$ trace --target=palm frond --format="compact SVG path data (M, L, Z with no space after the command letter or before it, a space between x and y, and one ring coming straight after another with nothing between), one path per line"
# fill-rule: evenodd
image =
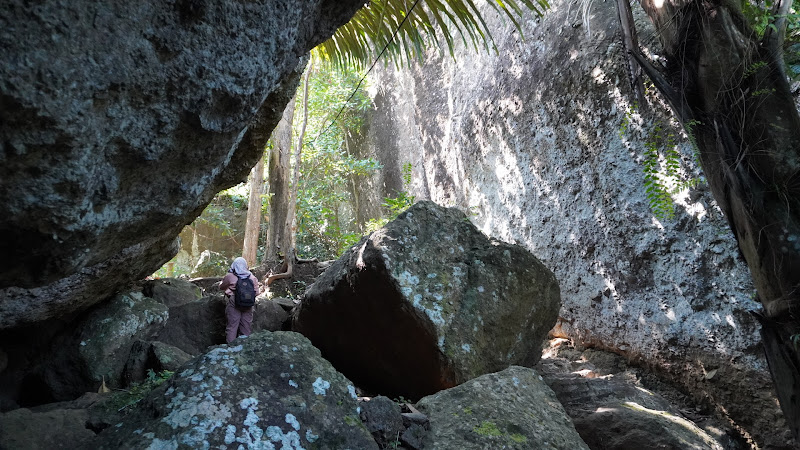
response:
M476 49L482 48L488 51L495 48L494 41L488 26L473 0L372 0L364 7L346 24L338 29L334 36L315 49L316 56L323 61L339 67L348 66L363 69L370 65L386 47L387 59L397 65L421 58L427 46L439 46L439 33L443 39L449 53L453 57L456 36L460 37L463 43ZM549 6L546 0L488 0L493 9L509 18L517 29L521 32L519 20L527 9L541 16Z

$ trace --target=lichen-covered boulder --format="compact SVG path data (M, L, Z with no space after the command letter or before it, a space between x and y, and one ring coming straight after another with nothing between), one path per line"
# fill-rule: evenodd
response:
M588 448L575 429L572 422L553 392L533 369L516 366L512 366L500 372L484 375L458 386L421 399L415 406L430 418L430 430L423 441L425 450L448 449L530 449L575 450Z
M173 346L157 341L152 343L150 350L150 358L148 362L153 366L149 367L156 372L165 371L176 371L185 363L190 360L192 356L181 350Z
M259 0L98 2L82 0L68 2L5 0L0 18L0 121L0 236L0 329L33 323L84 309L106 298L124 283L147 276L178 252L176 237L185 224L196 218L216 193L245 179L296 89L306 54L349 20L364 0Z
M169 380L142 400L120 425L110 427L99 435L95 448L236 448L377 449L377 445L359 419L359 411L354 386L325 360L306 338L294 332L260 332L246 338L239 338L230 345L218 346L185 366Z
M168 319L169 315L167 307L138 292L134 291L118 295L106 304L91 313L85 320L80 328L80 341L78 345L78 354L85 363L89 379L98 383L104 378L107 384L115 387L119 385L121 374L131 347L136 340L146 340L154 337Z
M560 304L559 287L553 274L524 248L488 238L475 228L460 211L425 201L416 204L384 227L363 239L326 270L307 291L293 318L293 329L306 335L339 370L368 390L393 397L400 395L414 399L448 388L483 374L501 370L511 365L534 365L541 355L540 345L556 321Z

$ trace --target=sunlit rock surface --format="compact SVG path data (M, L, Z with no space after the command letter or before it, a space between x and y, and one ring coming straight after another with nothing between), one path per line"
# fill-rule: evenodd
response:
M424 441L424 449L540 449L545 450L588 449L553 392L533 369L513 366L500 372L484 375L451 389L445 390L420 400L416 406L430 418L430 431Z
M755 319L748 312L761 306L754 300L750 273L738 254L735 240L705 185L676 194L675 218L660 220L651 212L646 195L642 162L648 144L666 150L671 139L682 149L681 168L686 180L700 175L689 143L658 103L648 105L648 112L634 112L615 3L555 1L545 17L521 20L525 39L508 23L486 12L499 51L485 54L458 46L455 59L431 53L424 64L400 71L375 69L371 82L375 108L368 123L372 152L386 169L375 182L376 202L402 188L401 166L412 165L411 194L464 210L483 233L526 247L554 272L562 291L559 334L581 343L613 350L658 370L693 394L694 398L732 418L760 444L784 445L785 425L773 394ZM636 17L642 43L657 55L652 26Z
M122 283L148 275L177 252L175 238L183 226L197 216L216 192L245 179L297 85L302 57L349 19L363 0L262 1L89 2L28 2L16 0L4 4L0 22L0 229L0 329L34 322L80 310L105 298Z
M458 384L486 373L501 370L513 364L534 365L541 355L541 343L556 320L559 304L559 290L552 273L524 248L489 238L476 229L460 211L424 201L414 205L396 219L353 246L309 287L302 302L295 311L292 329L305 334L339 370L368 390L385 395L418 398Z
M237 448L339 448L378 449L376 444L360 420L355 388L346 378L335 370L303 336L290 332L261 332L246 338L239 338L230 345L218 346L185 366L168 381L141 401L120 426L111 426L101 434L95 448Z

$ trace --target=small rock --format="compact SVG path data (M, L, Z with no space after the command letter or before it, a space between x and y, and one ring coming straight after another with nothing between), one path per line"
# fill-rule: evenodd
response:
M387 397L379 396L361 404L361 417L367 429L373 436L378 444L383 448L399 440L400 434L404 431L403 420L400 410L400 406Z

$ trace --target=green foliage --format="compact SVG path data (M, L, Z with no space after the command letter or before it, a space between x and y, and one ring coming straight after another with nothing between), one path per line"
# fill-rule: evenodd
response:
M216 195L212 201L195 220L191 225L203 224L217 229L221 232L223 236L232 236L235 231L231 226L229 214L231 210L246 211L249 199L246 184L241 184L220 192Z
M357 88L362 74L354 71L345 71L330 67L323 67L312 74L309 83L309 118L307 134L316 138L304 146L300 170L300 181L297 206L297 228L296 237L298 253L327 259L337 257L354 241L360 236L354 222L344 219L342 209L350 197L354 179L370 175L381 167L375 159L354 157L347 150L347 139L359 133L363 123L364 112L372 105L364 87ZM330 120L339 110L343 110L334 122Z
M494 47L492 35L481 14L472 0L428 0L420 3L409 13L415 2L404 0L372 0L355 14L349 22L338 29L332 37L316 49L322 59L340 67L346 66L364 68L371 64L386 46L387 57L398 66L404 59L408 62L421 59L425 47L439 47L439 38L443 37L450 54L454 56L454 45L459 36L466 46L489 49ZM548 7L547 0L497 0L487 2L495 10L506 15L521 33L521 27L518 21L526 9L541 16ZM391 42L395 29L398 34Z
M645 146L642 164L643 168L645 193L652 212L659 220L671 220L674 216L674 205L672 196L685 189L696 187L700 182L699 178L686 178L681 172L681 155L675 134L669 129L656 125L645 137ZM683 125L694 150L694 158L699 163L699 155L693 131L700 123L696 121L691 121ZM626 115L620 127L620 137L624 138L626 134L630 133L632 124L632 115L636 108L635 103L631 110Z
M184 266L179 264L176 256L166 263L150 276L153 278L160 278L177 277L181 275L186 275L190 274L193 268ZM169 265L172 264L172 274L169 273Z
M134 384L127 390L121 390L113 393L111 398L108 403L111 408L121 411L133 405L143 399L147 394L167 380L175 373L171 371L162 371L156 374L152 369L148 369L147 377L143 382Z
M773 12L774 0L742 0L741 5L743 13L759 39L763 38L764 34L770 29L777 31L775 24L776 20L782 17L786 17L786 33L784 43L784 58L788 76L794 81L800 81L800 14L797 8L791 8L786 16L776 16Z
M402 175L404 190L400 192L394 197L385 197L382 205L386 214L382 217L368 221L365 228L367 232L372 232L386 225L389 221L393 220L401 213L414 204L415 200L415 196L410 195L408 191L412 180L411 175L412 171L412 167L411 163L405 163L402 168Z

